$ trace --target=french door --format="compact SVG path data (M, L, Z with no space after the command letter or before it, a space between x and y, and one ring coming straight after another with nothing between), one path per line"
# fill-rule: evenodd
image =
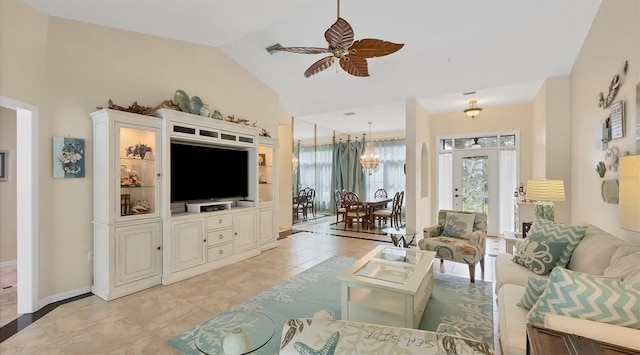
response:
M488 220L487 222L489 235L499 235L499 211L498 168L497 149L470 149L466 150L457 150L453 152L453 160L452 164L453 182L452 190L453 198L453 209L458 210L474 212L482 212L488 214Z

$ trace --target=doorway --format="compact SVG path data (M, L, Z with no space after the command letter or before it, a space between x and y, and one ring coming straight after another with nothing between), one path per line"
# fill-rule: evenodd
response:
M16 111L16 153L11 155L16 161L16 171L13 175L17 183L17 278L17 304L18 314L33 313L38 309L39 286L39 222L38 212L39 208L39 162L38 153L39 149L38 136L39 109L35 106L5 97L0 95L0 106L12 110Z
M498 174L497 149L474 149L472 150L464 150L454 151L453 156L453 209L456 210L486 213L488 217L488 235L498 235L498 213L499 209L498 198Z

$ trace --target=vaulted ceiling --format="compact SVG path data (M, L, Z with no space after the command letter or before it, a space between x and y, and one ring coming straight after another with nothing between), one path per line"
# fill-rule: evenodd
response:
M415 98L431 113L462 111L473 98L483 107L530 102L546 78L569 74L602 0L341 0L339 15L350 23L357 39L374 38L405 44L401 50L391 55L368 59L370 77L353 77L336 65L308 78L303 77L304 70L323 56L282 52L268 53L266 48L272 45L326 47L324 33L337 18L337 2L332 0L22 0L49 15L218 47L278 93L283 110L295 117L344 133L359 134L368 130L367 122L372 121L374 132L404 130L405 105L406 99ZM344 116L347 111L356 115ZM462 95L474 91L473 95Z

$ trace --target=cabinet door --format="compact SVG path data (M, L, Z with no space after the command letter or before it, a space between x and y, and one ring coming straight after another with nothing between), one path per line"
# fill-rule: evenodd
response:
M258 243L260 245L264 245L272 242L276 239L275 224L275 214L273 208L267 208L263 209L261 208L258 215L259 219L258 228L258 236L259 234Z
M180 220L171 222L171 237L172 243L171 247L172 263L171 271L177 271L200 265L206 263L206 239L205 218L198 218L196 219Z
M247 213L239 213L235 214L234 223L234 233L235 253L251 250L256 248L257 244L256 229L256 212L249 212Z
M156 222L131 226L121 227L115 228L115 286L117 286L152 276L160 275L162 253L161 248L161 222Z
M159 206L159 181L160 171L159 164L161 157L159 149L160 130L150 127L131 125L118 122L116 126L115 159L117 165L115 170L119 172L117 184L116 205L117 210L115 214L118 220L123 220L158 216Z

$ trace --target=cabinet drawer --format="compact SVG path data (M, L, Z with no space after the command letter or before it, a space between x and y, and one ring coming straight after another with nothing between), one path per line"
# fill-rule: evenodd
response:
M233 215L229 214L223 214L225 215L221 215L211 216L207 217L207 229L209 230L223 228L228 228L232 227L233 221Z
M207 253L207 262L213 262L233 255L233 243L225 244L208 248Z
M233 234L232 229L228 229L224 229L220 230L210 231L207 234L207 245L212 246L233 241Z

